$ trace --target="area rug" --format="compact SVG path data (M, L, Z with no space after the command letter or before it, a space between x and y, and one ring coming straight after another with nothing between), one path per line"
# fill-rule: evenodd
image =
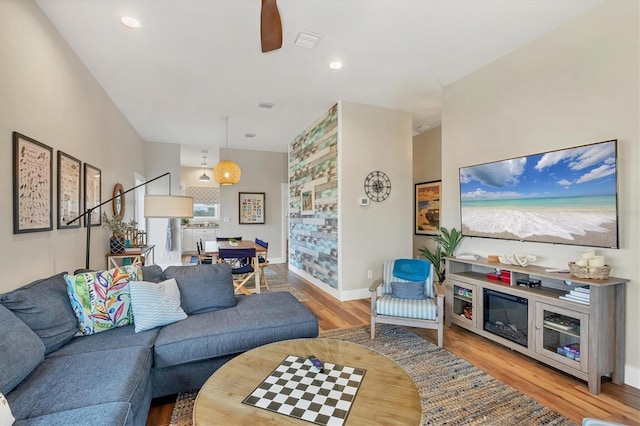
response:
M326 332L321 334L321 338L331 338L361 344L389 357L402 366L416 384L421 396L423 415L423 425L550 425L575 426L576 424L473 366L464 360L431 343L402 327L386 325L381 325L378 329L376 340L371 341L369 337L369 326L363 326ZM179 394L172 417L170 426L190 426L193 406L197 391Z
M268 291L272 292L287 291L293 295L298 301L302 302L309 301L308 297L299 290L287 282L276 273L272 271L268 268L267 268L262 271L265 273L269 286L269 290ZM263 283L261 288L261 292L267 292L266 288ZM248 283L247 288L250 289L254 286Z

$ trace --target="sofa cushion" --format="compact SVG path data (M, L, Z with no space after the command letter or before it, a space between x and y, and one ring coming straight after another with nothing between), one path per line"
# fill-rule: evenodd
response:
M268 343L295 338L309 338L318 336L318 325L317 318L307 308L288 292L276 292L237 297L238 305L231 308L189 316L187 319L162 327L155 344L154 367L160 368L243 352Z
M51 277L34 282L5 294L0 297L0 302L33 330L42 340L45 346L45 354L54 351L72 339L78 329L77 320L69 301L64 277L65 273L61 273Z
M233 278L231 272L231 268L225 264L206 264L202 265L182 266L170 266L165 269L164 274L166 279L175 278L180 291L182 309L188 314L195 314L219 310L235 306L236 302L234 294Z
M23 322L19 319L10 311L2 305L0 305L0 322L2 333L0 340L0 392L6 395L26 377L43 361L44 357L45 347L43 341Z
M108 425L126 425L130 416L131 409L130 404L123 402L113 402L100 404L63 411L16 421L13 426L43 426L60 425L91 426L105 424L105 419L108 419Z
M165 280L164 273L162 269L159 265L155 265L143 266L141 271L143 280L149 282L160 282Z
M124 402L136 407L143 404L150 374L152 354L151 349L138 346L60 357L48 357L25 379L6 396L17 420L48 415L54 413L111 402Z
M153 329L135 334L134 325L129 326L116 328L104 333L99 333L88 336L82 336L76 337L57 351L47 355L47 357L56 357L73 355L86 353L99 352L110 349L115 349L136 346L147 348L152 348L160 329Z
M78 335L89 335L114 328L128 325L133 323L133 317L130 305L129 281L136 281L142 278L140 266L134 265L129 265L105 271L98 271L83 273L76 275L65 275L68 294L74 312L78 321Z
M142 281L134 281L130 283L131 300L134 318L135 329L136 333L158 327L185 319L187 316L180 306L180 293L175 278L158 283Z

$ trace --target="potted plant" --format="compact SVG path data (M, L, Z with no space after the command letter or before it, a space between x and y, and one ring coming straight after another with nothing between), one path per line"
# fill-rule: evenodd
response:
M116 254L124 253L126 246L126 234L137 227L137 222L132 219L128 222L126 222L114 216L110 220L105 213L103 213L103 227L110 229L112 231L112 235L110 238L110 245L111 253Z
M446 276L445 265L445 257L453 256L455 250L461 241L463 237L461 233L457 229L453 228L450 231L441 226L439 234L429 237L437 243L436 249L433 251L426 247L419 248L421 255L429 260L433 264L437 280L440 284L443 284Z

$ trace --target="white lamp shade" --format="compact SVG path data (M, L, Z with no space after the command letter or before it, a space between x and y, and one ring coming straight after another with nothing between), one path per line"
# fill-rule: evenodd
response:
M145 217L170 218L193 218L193 197L169 195L146 195L144 198L144 211Z

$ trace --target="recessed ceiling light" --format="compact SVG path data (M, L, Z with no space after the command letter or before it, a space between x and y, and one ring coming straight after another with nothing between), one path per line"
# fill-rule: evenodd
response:
M121 19L122 24L130 28L138 29L141 25L139 21L135 18L130 16L123 16Z
M330 63L329 66L331 69L336 70L341 69L343 65L342 62L338 61L334 61Z

